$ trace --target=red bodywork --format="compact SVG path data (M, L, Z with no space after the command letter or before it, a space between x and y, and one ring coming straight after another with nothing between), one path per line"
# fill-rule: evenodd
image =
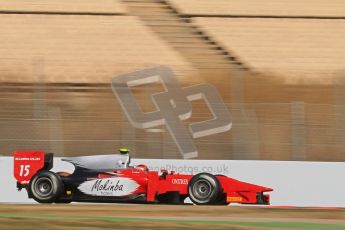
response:
M18 151L14 152L14 175L19 184L25 185L29 184L31 178L40 170L44 167L44 157L45 155L43 151Z
M134 193L140 193L145 192L147 196L147 202L151 202L155 201L156 196L170 192L177 192L181 195L188 195L188 185L193 176L194 175L176 174L173 172L167 173L164 169L161 175L155 171L144 171L140 169L132 168L130 169L124 169L113 171L118 175L115 177L121 177L130 178L136 181L140 185ZM273 189L240 181L223 175L220 175L215 177L217 177L222 187L223 191L226 195L226 199L227 203L256 204L258 204L258 194L262 194L264 192L268 192L273 191ZM265 205L270 203L269 194L264 194ZM112 176L105 174L100 174L98 178L111 178Z
M118 169L95 174L94 178L87 178L88 181L92 181L112 178L116 179L123 178L127 178L133 181L137 184L137 188L125 195L146 194L146 202L154 202L158 196L166 193L175 192L182 196L188 197L188 185L193 176L194 175L177 174L172 171L168 173L165 169L160 173L156 171L149 171L145 165L137 165L139 166L122 169ZM217 178L220 183L222 190L226 197L226 203L257 204L269 204L269 195L262 193L273 191L273 189L240 181L223 175L216 175ZM38 172L43 169L50 170L45 168L45 154L41 151L16 151L14 154L14 175L20 187L28 186L32 177ZM68 174L58 173L64 182L64 178L73 177L73 174ZM102 185L103 189L107 185Z

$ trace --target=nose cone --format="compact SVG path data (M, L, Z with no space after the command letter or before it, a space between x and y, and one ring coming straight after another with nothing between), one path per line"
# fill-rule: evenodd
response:
M222 180L222 184L223 188L227 188L227 189L235 191L252 192L269 192L274 190L272 188L254 184L249 183L233 179L234 178L227 177L225 178L218 178Z
M255 192L269 192L273 191L273 189L268 187L263 186L254 184L251 184L243 182L244 183L242 187L242 190L250 191Z
M273 191L273 189L268 187L261 186L257 186L260 187L261 191L264 192L269 192Z

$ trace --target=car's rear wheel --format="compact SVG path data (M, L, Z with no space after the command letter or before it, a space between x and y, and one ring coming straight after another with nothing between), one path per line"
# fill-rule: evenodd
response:
M189 183L188 188L188 192L189 196L193 203L200 205L217 204L218 199L221 194L221 186L218 180L214 175L207 173L201 173L192 177L192 178Z
M31 195L33 199L40 203L51 203L57 200L62 193L63 191L63 184L60 177L56 174L52 172L48 171L40 171L31 179L30 184L29 186Z

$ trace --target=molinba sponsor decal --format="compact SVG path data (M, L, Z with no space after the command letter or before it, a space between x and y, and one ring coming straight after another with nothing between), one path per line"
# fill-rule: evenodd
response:
M106 178L104 179L99 179L87 181L81 184L78 188L80 191L84 193L89 195L102 196L123 196L132 194L139 186L139 184L133 180L129 178Z

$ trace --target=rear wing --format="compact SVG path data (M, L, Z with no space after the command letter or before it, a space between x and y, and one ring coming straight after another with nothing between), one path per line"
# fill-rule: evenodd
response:
M53 153L45 153L42 151L15 151L14 154L14 176L17 181L18 186L19 185L27 185L29 184L31 179L38 171L43 170L50 170L53 166Z

